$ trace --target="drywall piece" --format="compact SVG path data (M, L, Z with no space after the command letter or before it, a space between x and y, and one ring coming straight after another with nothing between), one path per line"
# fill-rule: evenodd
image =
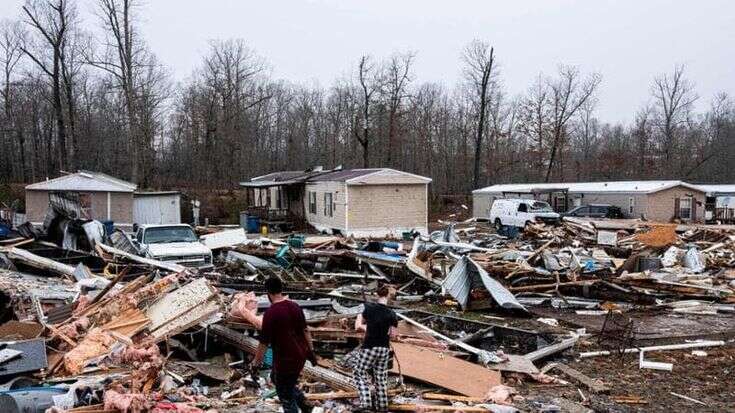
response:
M469 397L483 397L492 387L501 383L501 374L497 371L491 370L470 362L451 356L447 353L417 346L411 344L395 342L391 344L395 354L395 362L393 368L393 372L409 377L441 387Z
M23 354L23 352L18 350L5 348L5 349L0 350L0 364L4 363L19 356Z
M500 371L515 372L529 374L534 374L539 373L539 369L535 366L533 362L524 356L522 355L512 355L506 355L508 358L508 360L503 362L492 365L493 369Z
M153 340L158 341L168 336L173 335L209 317L222 309L215 290L205 278L199 278L194 281L165 295L150 306L146 312L146 316L150 319L149 331Z
M200 240L203 244L211 249L217 249L242 244L246 244L251 241L248 238L243 228L237 228L239 229L221 231L200 236Z

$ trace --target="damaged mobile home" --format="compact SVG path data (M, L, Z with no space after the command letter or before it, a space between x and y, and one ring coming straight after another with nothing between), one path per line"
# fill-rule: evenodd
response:
M277 227L288 227L296 220L303 220L320 232L358 236L373 236L378 237L415 231L424 234L428 234L428 185L432 182L429 178L387 168L323 170L317 167L309 171L292 171L278 172L254 178L239 185L249 190L250 207L247 214L259 217L262 224Z

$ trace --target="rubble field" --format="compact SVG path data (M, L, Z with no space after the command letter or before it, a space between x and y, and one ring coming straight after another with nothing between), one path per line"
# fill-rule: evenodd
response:
M532 224L521 230L509 227L496 229L475 220L437 222L429 236L407 233L396 239L360 239L329 235L291 233L266 236L245 233L242 228L222 226L196 227L201 243L213 250L213 265L197 268L145 257L124 232L95 233L86 221L77 226L86 229L55 238L48 227L39 230L23 226L0 242L0 412L277 412L280 408L267 368L255 376L250 369L263 313L269 306L262 282L275 275L284 281L289 298L302 306L318 357L316 366L307 362L299 384L319 412L350 412L356 405L357 393L346 356L359 345L363 335L353 328L365 302L375 301L379 284L391 286L390 304L401 318L393 343L394 361L390 377L390 411L453 412L583 412L732 411L735 407L735 389L731 379L735 365L735 227L652 223L635 220L590 220L565 217L559 225Z

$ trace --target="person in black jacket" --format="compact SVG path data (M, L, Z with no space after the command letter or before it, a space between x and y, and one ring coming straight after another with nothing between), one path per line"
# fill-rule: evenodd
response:
M390 289L384 285L378 288L378 303L365 303L363 312L358 316L355 324L357 329L365 332L362 346L356 350L354 357L353 374L358 390L360 401L360 409L364 411L388 412L387 373L392 355L390 348L390 337L393 335L398 322L398 318L394 311L387 306ZM370 380L371 372L376 391L375 405L371 404Z

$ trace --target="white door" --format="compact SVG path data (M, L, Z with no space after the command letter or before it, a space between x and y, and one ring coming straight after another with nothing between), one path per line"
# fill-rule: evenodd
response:
M133 215L134 223L143 224L177 224L181 223L180 203L180 194L166 194L164 195L153 195L134 197L134 208Z

